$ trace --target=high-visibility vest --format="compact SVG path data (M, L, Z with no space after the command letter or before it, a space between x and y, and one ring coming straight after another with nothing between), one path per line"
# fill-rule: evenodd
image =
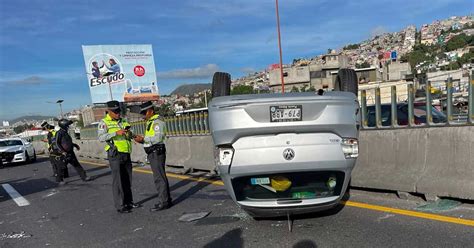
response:
M52 129L54 130L48 130L49 133L51 133L51 140L48 140L48 148L51 147L52 144L55 143L56 135L56 130Z
M155 132L154 123L157 118L158 120L159 115L157 114L155 114L147 121L146 126L145 137L151 137L155 136ZM164 133L163 133L162 138L159 142L163 142L164 140ZM160 132L164 132L164 130L160 130L162 131Z
M111 140L111 141L118 151L118 152L125 153L131 153L132 151L132 147L131 140L124 136L120 135L115 135ZM123 129L128 126L130 126L130 124L125 119L115 120L113 119L107 114L105 118L102 120L105 124L107 126L108 132L109 133L114 133L121 129ZM109 141L105 147L105 149L107 152L110 148Z

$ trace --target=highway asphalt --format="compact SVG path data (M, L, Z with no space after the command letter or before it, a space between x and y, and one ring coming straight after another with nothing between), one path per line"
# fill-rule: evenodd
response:
M0 247L276 247L474 247L474 205L466 203L434 213L419 212L416 208L427 203L417 198L401 199L390 193L352 190L347 203L333 210L315 214L293 217L291 233L286 218L255 220L239 209L230 199L220 181L206 180L195 176L169 175L174 207L165 211L152 213L148 210L154 204L155 196L151 172L146 168L136 168L133 177L133 190L135 202L143 203L143 207L136 209L131 214L119 214L113 209L110 170L102 163L82 163L89 174L95 179L87 183L80 180L72 167L69 168L71 176L65 186L58 187L54 181L49 163L46 158L39 158L36 163L14 165L0 170ZM206 218L192 222L177 221L184 213L211 212ZM19 194L14 194L11 189Z

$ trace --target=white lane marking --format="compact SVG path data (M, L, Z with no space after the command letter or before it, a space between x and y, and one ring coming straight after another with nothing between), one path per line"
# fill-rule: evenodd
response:
M29 201L27 200L22 196L9 184L2 184L2 186L5 190L15 202L18 206L25 206L30 205Z

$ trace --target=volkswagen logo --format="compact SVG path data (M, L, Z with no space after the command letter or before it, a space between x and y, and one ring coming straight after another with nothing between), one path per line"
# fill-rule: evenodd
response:
M295 157L295 153L293 149L289 148L288 148L283 151L283 155L284 159L285 159L289 161L291 160Z

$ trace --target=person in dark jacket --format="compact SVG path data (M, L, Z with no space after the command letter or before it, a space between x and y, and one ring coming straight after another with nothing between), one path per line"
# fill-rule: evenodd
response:
M56 181L61 185L65 184L64 180L63 169L68 166L66 164L71 164L75 169L83 181L89 181L90 179L80 164L74 152L74 148L79 150L80 148L78 145L72 142L72 139L68 132L68 128L73 122L69 120L65 119L58 120L58 125L60 128L60 130L56 132L55 141L55 147L58 151L59 158L57 161L57 174Z
M46 121L41 124L41 126L43 130L48 132L46 139L42 140L48 144L48 149L49 157L53 172L53 177L57 177L57 169L56 160L58 152L53 150L55 146L52 144L55 143L55 135L56 133L55 126L51 125L47 122ZM67 175L69 175L67 167L64 170L63 174L64 178L70 177Z

